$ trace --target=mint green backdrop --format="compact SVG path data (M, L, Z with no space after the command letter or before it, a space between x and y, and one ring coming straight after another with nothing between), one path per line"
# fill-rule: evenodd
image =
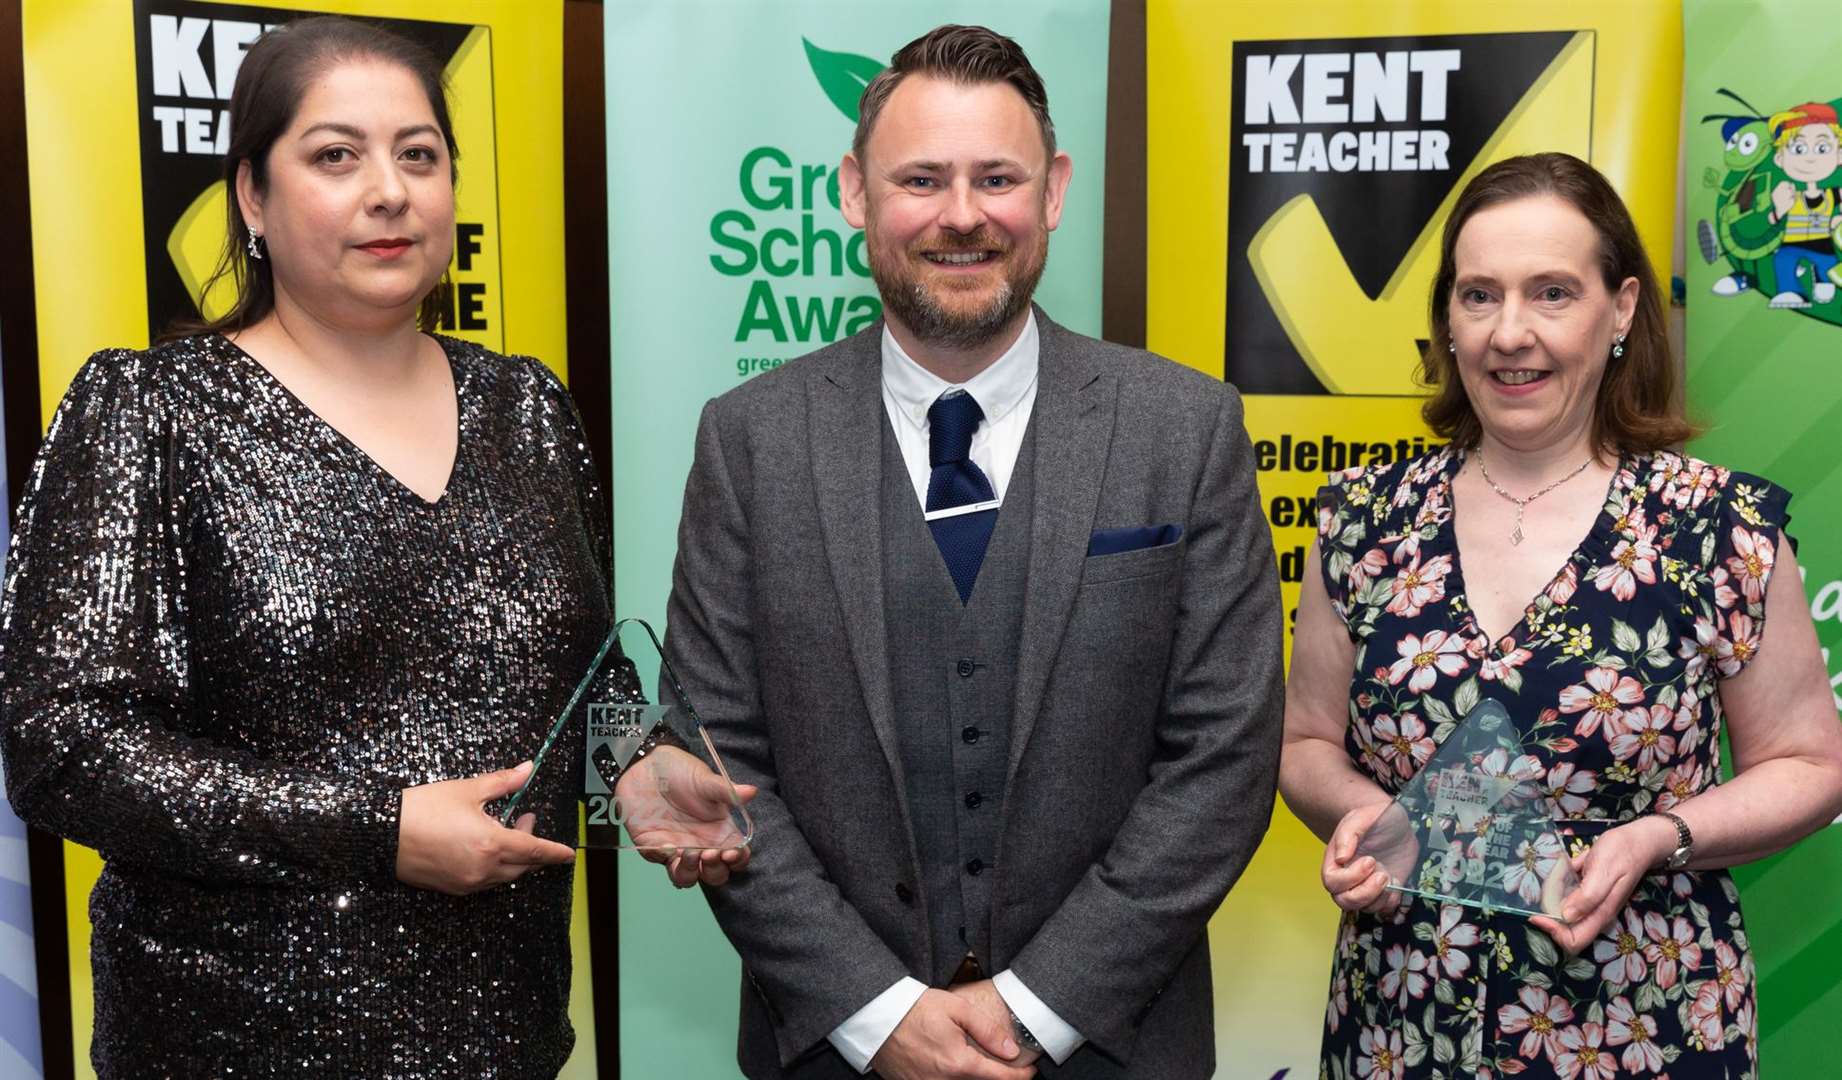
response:
M617 606L621 615L645 617L662 627L682 494L702 403L761 371L866 325L879 311L864 254L835 207L832 177L854 131L856 93L898 47L939 23L981 22L1020 40L1046 81L1060 144L1075 161L1074 179L1037 298L1055 319L1085 334L1099 334L1108 20L1107 0L892 3L833 0L763 3L728 0L610 0L605 9L612 349L612 407ZM733 1078L739 964L698 894L673 891L658 869L634 859L620 873L622 1065L627 1077Z
M1842 685L1842 394L1842 297L1804 311L1772 310L1759 287L1728 297L1714 294L1713 283L1734 269L1725 253L1708 263L1701 252L1699 221L1715 222L1719 178L1725 173L1720 122L1698 123L1704 115L1745 113L1743 106L1716 91L1729 88L1767 116L1800 103L1842 100L1842 25L1835 0L1690 0L1685 9L1687 375L1691 411L1712 428L1690 450L1712 462L1762 475L1793 492L1791 530L1834 687ZM1765 1076L1804 1077L1835 1076L1835 1026L1842 1004L1842 829L1832 826L1792 850L1735 872L1758 967L1761 1072Z

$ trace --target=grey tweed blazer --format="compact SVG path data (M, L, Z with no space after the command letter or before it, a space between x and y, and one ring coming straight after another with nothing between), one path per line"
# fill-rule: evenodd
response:
M1041 1061L1044 1076L1209 1077L1214 1059L1207 922L1253 854L1271 818L1281 735L1282 632L1276 570L1238 395L1230 386L1162 358L1068 332L1037 311L1041 342L1029 579L990 916L993 970L1009 969L1089 1041L1062 1067ZM728 391L703 409L685 498L668 617L667 652L738 781L756 783L758 840L749 870L706 897L744 964L738 1060L750 1078L854 1076L825 1035L906 974L926 980L931 948L891 704L884 600L879 496L882 408L879 324ZM1180 525L1176 543L1089 557L1095 529Z

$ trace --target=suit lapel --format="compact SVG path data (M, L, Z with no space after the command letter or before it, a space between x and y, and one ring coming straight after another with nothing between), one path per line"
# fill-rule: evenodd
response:
M1037 395L1033 415L1036 460L1031 545L1006 787L1014 776L1040 711L1047 681L1059 650L1079 585L1106 467L1116 406L1116 385L1113 376L1104 373L1075 339L1036 310L1041 342Z
M841 605L845 632L856 667L869 718L889 767L906 828L908 824L905 779L894 722L884 602L881 512L881 449L883 417L880 371L880 333L864 332L830 364L816 370L808 382L812 469L827 557Z

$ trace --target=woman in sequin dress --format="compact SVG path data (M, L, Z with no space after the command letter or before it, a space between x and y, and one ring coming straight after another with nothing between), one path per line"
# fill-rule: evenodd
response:
M1755 977L1737 893L1725 868L1784 848L1842 811L1842 734L1785 529L1787 494L1769 482L1671 452L1691 431L1679 413L1658 292L1628 213L1604 179L1578 159L1547 153L1486 168L1461 194L1446 228L1427 357L1428 423L1452 444L1418 458L1348 470L1321 492L1317 574L1306 575L1290 676L1281 787L1290 808L1328 843L1322 881L1345 913L1336 946L1320 1068L1325 1078L1521 1076L1601 1079L1665 1073L1676 1080L1757 1075ZM1481 698L1501 701L1517 726L1523 753L1479 764L1538 787L1568 843L1582 884L1557 920L1497 914L1384 890L1388 874L1355 848L1363 833ZM1732 745L1736 777L1720 782L1722 729Z
M545 770L528 804L554 819L502 828L482 807L518 789L533 753L608 630L608 515L574 407L558 381L538 362L419 332L434 323L454 229L454 144L437 61L401 39L346 19L309 19L270 33L247 53L231 103L229 277L239 293L235 309L200 332L143 351L105 350L82 367L55 416L25 494L5 582L0 726L10 798L23 819L99 850L107 864L91 897L95 1006L92 1058L101 1076L554 1076L569 1054L571 848L538 837L574 832L569 769Z

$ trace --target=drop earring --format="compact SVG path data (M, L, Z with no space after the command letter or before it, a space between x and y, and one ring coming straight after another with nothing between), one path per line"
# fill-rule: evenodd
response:
M1615 338L1614 344L1610 355L1615 359L1621 358L1624 354L1624 336L1622 334Z
M246 226L248 233L247 250L250 257L259 260L265 257L262 251L259 247L259 243L262 239L261 235L251 226Z

